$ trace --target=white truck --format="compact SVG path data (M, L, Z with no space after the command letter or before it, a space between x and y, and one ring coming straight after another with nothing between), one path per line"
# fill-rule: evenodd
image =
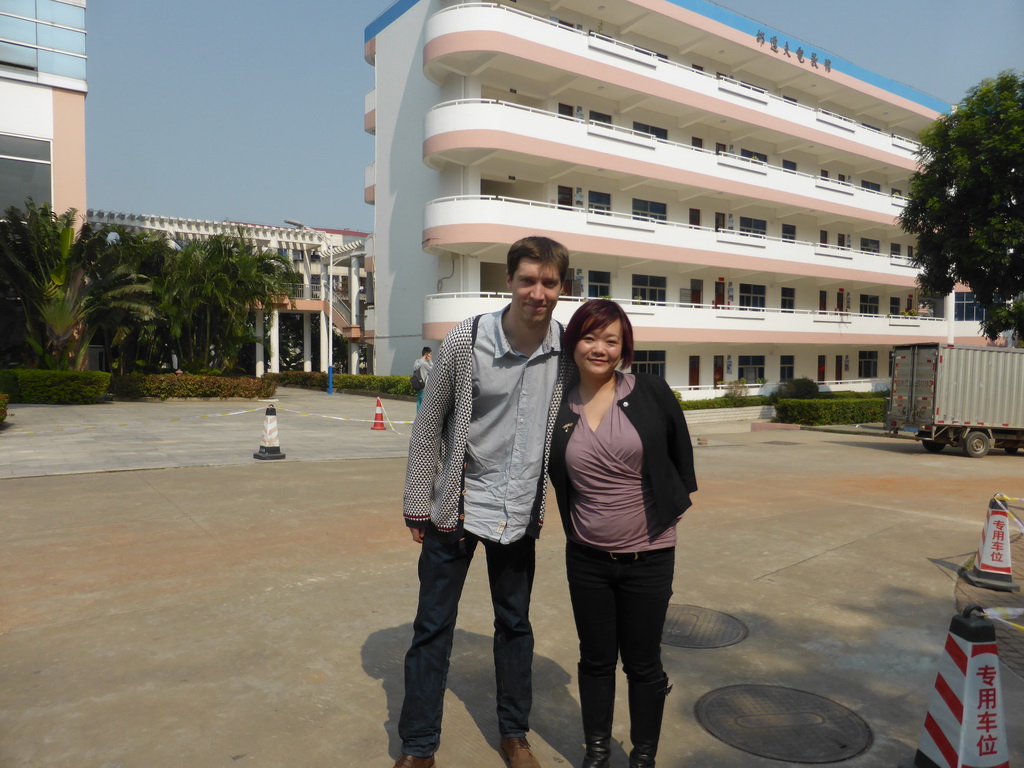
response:
M916 437L927 451L937 453L947 445L958 446L967 457L982 458L993 448L1001 448L1011 455L1024 447L1024 349L931 344L895 346L890 400L886 424L891 432L917 427Z

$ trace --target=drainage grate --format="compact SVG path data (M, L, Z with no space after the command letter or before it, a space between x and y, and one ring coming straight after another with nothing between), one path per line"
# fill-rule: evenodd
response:
M854 712L828 699L807 692L783 687L762 685L735 685L711 691L700 698L694 707L697 720L711 734L725 743L751 754L788 762L818 764L846 760L862 753L871 746L873 739L868 725Z
M748 636L748 629L742 622L730 615L705 608L689 605L669 605L662 640L663 644L689 648L716 648L737 644Z

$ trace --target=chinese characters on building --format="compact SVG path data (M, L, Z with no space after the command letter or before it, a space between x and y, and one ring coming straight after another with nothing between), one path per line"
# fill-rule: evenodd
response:
M797 61L803 64L805 60L806 53L802 47L798 47L795 51L791 51L789 42L785 41L780 49L778 36L774 35L766 39L766 32L759 29L756 34L756 39L758 44L763 47L767 41L772 53L778 53L781 51L784 56L790 58L795 54ZM817 52L811 52L808 60L812 68L819 69L819 58ZM832 60L827 57L822 63L825 72L831 72Z

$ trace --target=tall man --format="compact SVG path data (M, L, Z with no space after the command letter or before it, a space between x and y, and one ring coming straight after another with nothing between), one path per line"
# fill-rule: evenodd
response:
M506 278L513 300L503 310L463 321L442 341L411 436L404 497L404 516L414 542L422 546L418 566L420 589L413 641L405 659L405 698L399 723L403 751L394 768L432 768L440 737L443 700L458 606L469 565L479 545L484 549L495 620L494 655L497 683L497 711L501 750L512 768L540 768L526 738L532 699L531 671L534 641L528 613L535 567L535 542L543 523L548 455L554 420L573 356L561 356L561 327L552 318L568 268L568 252L560 243L535 235L515 242L508 252Z

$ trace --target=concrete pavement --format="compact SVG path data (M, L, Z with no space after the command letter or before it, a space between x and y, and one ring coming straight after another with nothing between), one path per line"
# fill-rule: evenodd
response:
M141 403L57 408L14 406L12 422L0 432L0 583L0 765L4 768L179 768L183 766L388 766L400 747L394 727L402 696L402 664L416 599L415 548L399 518L406 438L399 433L371 431L373 399L283 389L278 407L284 461L255 462L264 409L247 403ZM695 430L699 492L681 524L673 603L701 606L734 615L750 629L748 639L727 648L700 650L664 646L664 661L675 686L668 703L659 767L767 768L788 763L750 755L712 737L694 718L693 705L707 691L741 683L783 685L824 696L857 712L872 728L872 747L843 764L855 768L911 765L955 600L956 568L977 546L987 500L996 491L1024 497L1024 457L996 454L974 461L953 453L927 454L914 443L872 435L790 431L753 432L744 424ZM532 742L544 766L579 765L581 735L575 681L575 640L562 563L563 537L552 508L539 547L533 618L537 640ZM498 767L488 598L482 564L475 565L464 595L446 702L439 768ZM1005 667L1002 680L1013 765L1024 761L1024 680ZM615 739L628 739L624 689L618 699ZM384 402L392 420L412 419L413 403ZM625 766L625 754L616 747L613 765Z

